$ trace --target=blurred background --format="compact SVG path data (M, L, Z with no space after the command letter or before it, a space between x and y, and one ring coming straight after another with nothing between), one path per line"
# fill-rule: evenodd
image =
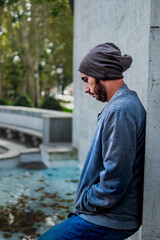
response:
M73 31L73 20L71 6L68 0L0 0L0 105L16 105L29 107L31 106L52 109L58 109L58 102L62 106L71 109L73 108L73 100L72 93L73 89L72 78L72 53ZM60 100L58 101L54 103L54 99Z

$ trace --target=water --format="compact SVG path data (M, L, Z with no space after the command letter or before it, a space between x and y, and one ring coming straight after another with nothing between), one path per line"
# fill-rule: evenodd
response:
M12 240L16 240L20 239L25 240L36 240L40 235L53 226L65 219L68 213L74 210L74 200L80 173L77 161L57 161L52 168L41 170L29 170L21 168L4 169L0 169L0 187L1 191L0 206L0 240L8 239Z

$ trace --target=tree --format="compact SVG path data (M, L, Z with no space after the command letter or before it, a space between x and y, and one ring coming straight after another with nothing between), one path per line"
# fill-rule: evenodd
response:
M20 93L20 87L22 86L23 80L22 82L23 76L23 67L21 63L18 58L14 57L8 57L6 60L5 64L3 68L4 70L3 77L4 79L3 84L2 86L4 90L6 86L7 88L6 95L7 98L13 98L13 99L17 97L18 93L19 91ZM4 84L5 86L3 86Z
M21 86L21 92L27 94L35 103L35 97L39 95L39 80L40 82L40 89L44 88L46 85L50 87L56 82L55 66L60 62L64 65L64 74L71 74L72 70L72 16L68 1L66 0L4 0L0 0L1 12L1 28L5 29L2 34L3 36L9 57L15 53L17 53L17 58L18 56L24 73L22 77L21 72L19 68L19 74L23 79ZM3 47L0 40L0 48Z

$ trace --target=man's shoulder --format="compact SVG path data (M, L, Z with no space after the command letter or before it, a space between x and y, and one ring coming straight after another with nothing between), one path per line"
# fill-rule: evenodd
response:
M144 108L136 92L134 91L129 90L124 93L125 94L120 95L114 99L113 100L110 105L109 107L111 111L113 109L118 110L127 111L132 112L139 109L144 109Z
M145 117L145 110L136 92L129 90L113 99L110 103L106 105L105 113L105 117L103 118L108 118L108 116L114 113L114 116L120 112L123 112L131 117L135 120L138 118L140 118L140 119Z

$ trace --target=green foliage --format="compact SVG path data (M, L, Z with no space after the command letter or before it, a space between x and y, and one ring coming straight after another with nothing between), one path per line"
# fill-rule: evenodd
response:
M62 86L62 94L63 92L68 85L72 82L72 74L64 74L61 84Z
M56 99L52 97L49 97L43 101L40 107L44 109L57 110L62 110L61 105L60 107L60 102Z
M32 101L27 95L23 94L19 96L18 96L15 101L13 105L16 106L31 107L33 107L33 102Z
M0 7L4 5L5 4L5 0L0 0Z
M0 105L9 105L9 103L6 99L2 98L0 98Z
M39 92L43 91L47 88L52 88L57 85L56 65L60 62L63 66L63 72L61 76L61 87L63 90L65 86L72 81L72 50L73 28L73 17L68 0L0 0L0 27L1 31L0 42L0 80L2 88L0 91L4 97L8 98L9 97L13 99L21 92L25 93L33 100L35 100L35 79L34 72L38 70L38 85Z
M20 0L9 0L7 1L9 5L11 5L16 3Z
M66 1L62 0L64 1L55 1L55 2L52 9L51 15L54 17L58 17L61 12L66 9Z
M4 72L3 77L5 81L3 83L3 87L4 89L6 85L7 87L8 93L6 97L11 97L16 98L20 89L21 84L22 86L23 73L23 69L22 65L19 61L15 62L13 61L13 57L8 56L10 57L7 58L6 56L6 63L4 67ZM9 96L9 92L10 94L12 96ZM12 93L12 94L10 93L11 91Z
M72 109L69 109L64 106L62 106L62 110L63 112L67 112L72 113Z

